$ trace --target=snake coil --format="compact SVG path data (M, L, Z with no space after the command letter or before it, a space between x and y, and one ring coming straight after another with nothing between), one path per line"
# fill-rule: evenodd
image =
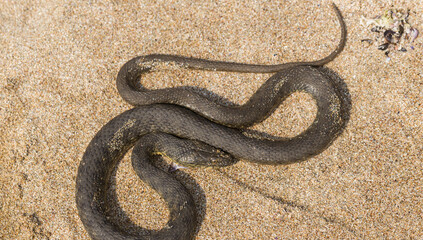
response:
M81 220L92 239L194 239L197 221L194 201L184 186L168 173L157 168L149 161L152 154L163 153L185 165L195 166L200 165L227 166L240 159L261 164L288 164L302 161L323 151L340 134L348 119L345 92L336 85L337 79L321 66L334 59L343 50L346 40L346 28L339 9L333 5L341 26L341 39L339 45L329 56L317 61L288 63L276 65L260 65L215 61L171 55L152 55L137 57L124 64L117 76L117 86L120 94L127 102L137 106L119 115L102 127L89 144L79 166L76 183L76 203ZM127 233L109 221L106 215L108 209L106 195L112 173L123 155L135 145L132 155L132 164L139 177L157 191L166 202L170 211L170 217L165 227L158 231L146 230L147 234L139 235ZM275 72L243 106L223 106L201 95L184 88L170 88L155 90L145 89L139 82L140 76L168 63L186 68L221 71L244 72ZM317 113L314 121L304 132L292 138L275 140L261 139L244 134L242 128L252 125L263 120L273 112L285 98L297 91L308 92L315 100L317 105Z

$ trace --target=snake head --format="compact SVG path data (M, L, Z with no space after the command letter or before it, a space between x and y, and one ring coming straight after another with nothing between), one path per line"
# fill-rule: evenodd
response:
M211 146L200 141L194 140L178 139L178 142L171 147L169 145L167 153L165 154L178 164L175 170L179 168L186 167L198 166L209 167L219 167L228 166L233 164L238 161L231 155L227 153L220 149ZM169 148L172 148L171 151Z

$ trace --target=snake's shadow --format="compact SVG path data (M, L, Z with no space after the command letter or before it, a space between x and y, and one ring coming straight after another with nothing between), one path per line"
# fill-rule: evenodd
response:
M109 188L107 191L107 198L108 202L106 204L107 208L105 212L109 221L129 234L141 236L147 236L157 231L140 226L133 222L128 215L122 208L119 202L116 190L116 175L119 164L123 161L120 161L118 165L114 170L111 177ZM161 156L152 156L152 160L158 168L169 173L185 186L193 198L196 206L197 220L197 225L196 234L198 234L206 213L206 197L204 191L201 186L197 183L193 177L183 171L178 171L180 170L169 172L170 166ZM129 150L127 154L131 154Z
M321 219L329 224L336 224L358 237L355 230L349 224L342 221L333 216L322 214L317 214L312 211L313 207L299 202L285 199L282 197L276 196L261 188L260 182L253 185L245 182L233 176L227 172L219 169L216 169L222 176L230 180L247 191L257 193L266 198L283 205L287 208L297 209L308 213L316 217ZM337 137L340 136L347 126L350 119L352 104L351 96L346 83L338 73L326 67L318 67L320 71L330 79L336 90L341 102L341 109L340 116L343 120L343 123ZM277 140L282 138L258 131L246 129L246 132L252 135L257 136L257 135L267 139L272 139Z

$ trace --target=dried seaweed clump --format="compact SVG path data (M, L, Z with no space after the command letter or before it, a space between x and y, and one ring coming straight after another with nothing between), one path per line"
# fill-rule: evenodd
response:
M376 42L378 50L384 51L389 60L388 54L393 51L407 52L408 48L414 50L413 42L419 36L419 31L415 28L409 23L410 10L403 12L402 10L394 9L390 9L385 11L383 15L378 16L369 19L362 16L361 23L364 26L368 28L370 27L370 31L376 34L375 39L363 39L362 42L365 42L371 45Z

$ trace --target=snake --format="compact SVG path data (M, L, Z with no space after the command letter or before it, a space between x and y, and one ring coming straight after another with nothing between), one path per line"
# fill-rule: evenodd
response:
M76 180L76 204L80 218L91 239L122 239L195 239L197 226L197 216L196 207L192 196L183 184L170 173L156 166L153 159L156 154L166 157L184 166L228 166L240 160L261 164L276 165L296 163L310 158L324 151L340 134L348 119L344 93L337 87L335 77L327 73L322 66L331 61L342 52L346 42L347 30L340 11L334 3L333 7L341 27L341 39L335 50L321 60L267 65L218 61L175 55L155 54L135 57L123 65L118 73L116 82L118 91L122 98L135 107L122 113L111 120L98 131L87 147L78 168ZM106 194L110 186L113 172L122 158L132 148L132 166L140 179L157 191L166 203L169 210L169 219L165 226L158 230L143 229L142 233L131 233L124 231L122 227L110 220L108 214L109 206ZM209 98L204 94L183 87L167 88L151 90L143 87L140 80L142 75L158 70L164 66L175 66L180 68L215 71L265 73L275 73L242 105L226 105ZM305 130L296 136L289 138L266 138L247 133L246 128L264 120L291 94L298 91L310 94L317 104L317 112L313 123Z

